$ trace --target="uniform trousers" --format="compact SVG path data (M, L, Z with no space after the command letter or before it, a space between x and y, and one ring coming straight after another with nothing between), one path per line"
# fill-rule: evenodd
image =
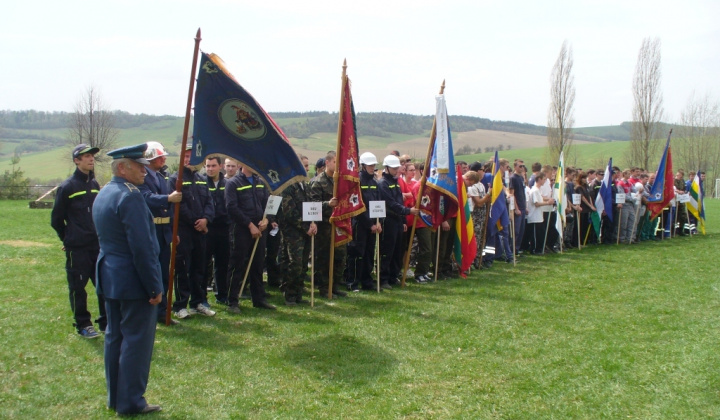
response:
M175 282L176 300L173 304L173 310L178 311L183 308L187 308L189 302L191 308L195 308L205 300L206 290L202 289L205 273L205 255L206 235L196 230L192 227L181 225L178 230L179 231L180 243L177 250L175 270Z
M169 286L169 269L171 254L171 245L161 245L160 248L159 259L161 268L161 272L163 287L162 301L157 306L157 317L159 322L163 322L165 319L167 308L167 294Z
M381 283L396 284L402 265L403 246L401 244L404 226L402 220L391 217L386 217L384 223L380 241L381 267L380 273Z
M228 266L228 278L229 292L228 297L229 305L234 306L238 305L239 301L240 289L247 270L248 264L250 264L250 268L246 282L246 288L249 284L253 304L256 304L265 300L265 291L262 278L265 255L267 235L267 229L263 231L261 236L257 239L253 238L249 229L245 226L240 226L235 224L232 228L232 233L230 237L230 258ZM252 261L249 260L257 240L257 247L254 255Z
M73 324L79 331L88 326L92 326L91 315L87 306L87 296L86 287L89 280L96 286L95 273L95 267L98 257L99 249L76 249L74 250L66 250L66 271L68 284L70 305L73 312L75 323ZM99 312L99 317L96 321L99 325L100 330L104 330L107 323L105 307L103 297L98 294Z
M363 289L374 289L373 280L371 275L375 259L375 255L376 235L371 233L372 232L365 228L358 229L359 225L353 221L353 240L347 245L347 265L345 273L345 282L349 288L354 288L362 286Z
M307 260L304 258L306 245L309 249L311 238L305 232L293 227L287 227L282 230L282 238L283 248L280 254L280 265L285 268L282 277L282 282L280 287L284 294L286 301L293 301L302 296L305 277L307 269Z
M121 414L138 413L148 404L143 396L147 387L156 328L155 307L149 303L148 299L134 300L105 299L108 319L104 345L106 382L108 395L108 407Z
M229 254L229 236L230 238L229 226L226 225L222 226L210 226L208 230L206 248L206 265L205 282L202 289L206 291L208 286L214 278L216 292L215 296L217 300L226 301L228 292L227 277Z

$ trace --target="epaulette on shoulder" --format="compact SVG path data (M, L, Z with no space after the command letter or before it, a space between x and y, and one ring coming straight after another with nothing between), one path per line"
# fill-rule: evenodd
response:
M133 184L129 182L125 182L124 185L132 192L140 192L138 188Z

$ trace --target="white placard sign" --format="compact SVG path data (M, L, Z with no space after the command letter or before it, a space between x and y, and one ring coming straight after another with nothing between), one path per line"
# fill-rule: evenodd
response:
M322 202L303 202L303 221L307 222L310 221L322 221Z
M617 204L621 204L625 203L625 193L617 193L616 196L616 202Z
M581 194L572 194L572 199L573 205L581 205Z
M513 196L509 196L508 199L508 205L509 211L514 211L515 209L515 197Z
M266 206L265 213L267 215L277 215L277 213L279 209L282 202L282 197L278 196L275 196L271 195L268 199Z
M690 195L688 194L678 194L677 197L679 203L685 203L690 202Z
M369 201L369 216L371 219L382 218L386 218L386 205L385 201Z

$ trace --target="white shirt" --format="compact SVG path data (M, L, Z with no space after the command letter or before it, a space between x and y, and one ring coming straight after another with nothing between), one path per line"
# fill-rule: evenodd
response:
M543 220L543 207L547 207L538 205L540 203L547 200L541 195L541 189L535 184L530 191L530 196L527 202L528 212L527 219L527 223L541 223Z
M478 197L482 198L485 194L485 190L484 186L480 181L467 189L469 199L470 211L472 212L475 206L474 201L471 197Z

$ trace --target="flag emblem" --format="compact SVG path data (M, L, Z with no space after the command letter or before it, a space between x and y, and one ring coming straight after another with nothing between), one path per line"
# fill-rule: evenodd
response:
M264 137L266 133L266 128L259 117L257 112L248 104L238 99L229 99L221 103L218 112L219 117L224 127L235 136L248 141L258 140Z
M280 178L278 172L272 169L268 171L268 176L274 184L280 182Z
M355 171L355 161L351 156L348 160L347 158L346 166L348 171Z

